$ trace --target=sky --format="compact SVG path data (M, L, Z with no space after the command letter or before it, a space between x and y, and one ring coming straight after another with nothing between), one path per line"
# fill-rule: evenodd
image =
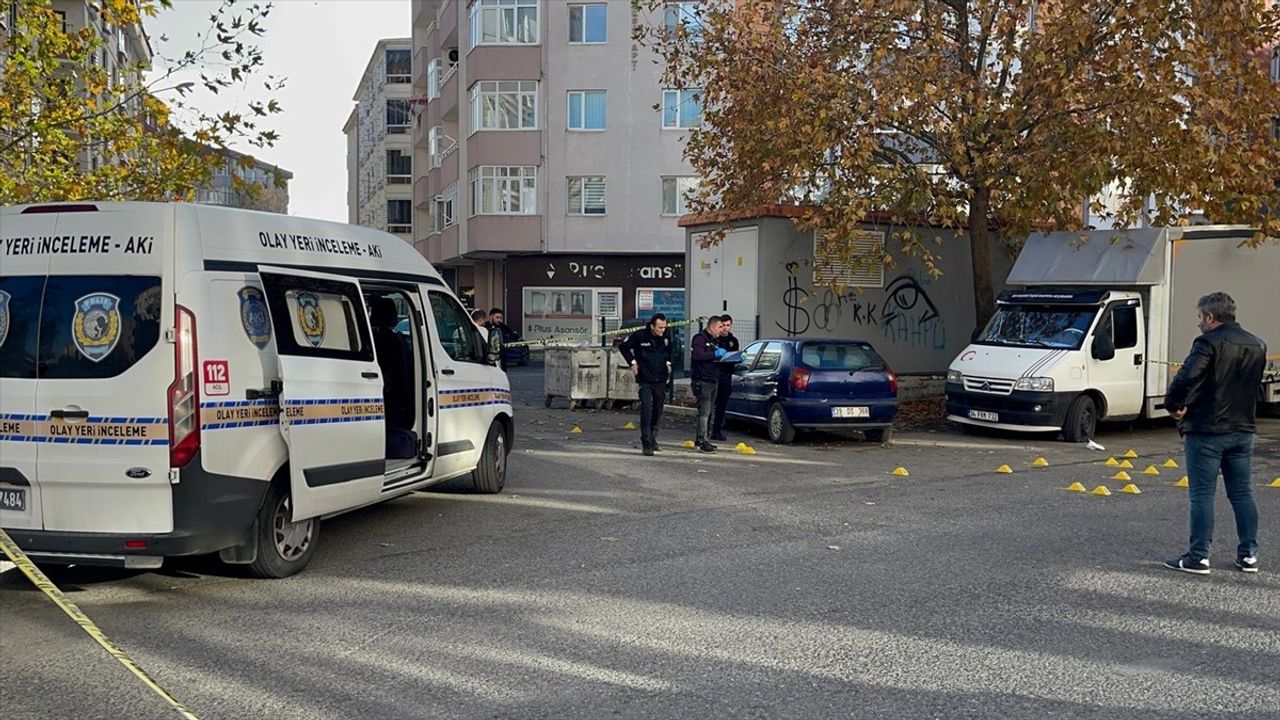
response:
M190 99L208 113L240 108L249 100L276 98L284 109L263 123L281 135L272 148L260 149L243 143L232 147L294 173L290 186L290 214L346 222L346 142L342 128L353 106L352 97L375 45L380 38L407 37L411 34L410 0L275 0L258 43L263 52L264 67L251 83L252 90L225 91L216 96L201 92ZM194 46L196 34L209 27L209 16L221 4L220 0L174 0L173 8L144 23L156 53L175 57ZM284 88L270 97L261 86L267 74L288 78ZM237 0L237 6L248 6L257 0Z

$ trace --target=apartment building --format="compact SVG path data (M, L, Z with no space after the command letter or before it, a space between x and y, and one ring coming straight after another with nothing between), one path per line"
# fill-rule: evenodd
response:
M410 109L412 43L408 38L378 40L353 97L355 104L344 126L347 141L348 199L348 222L391 232L411 243L414 229L412 175L414 169L412 139L412 115Z
M559 0L413 0L414 181L415 245L437 267L452 268L458 293L476 307L504 306L508 322L529 338L590 336L603 316L608 324L660 310L682 313L685 275L683 234L675 224L697 179L682 154L686 133L700 123L701 107L697 90L663 88L655 54L631 41L633 14L630 2ZM670 22L688 22L696 3L672 2L667 15Z
M196 191L196 203L206 204L287 214L289 199L288 181L294 176L291 172L234 151L208 147L209 152L219 153L223 158L223 162L215 168L214 175L208 183Z

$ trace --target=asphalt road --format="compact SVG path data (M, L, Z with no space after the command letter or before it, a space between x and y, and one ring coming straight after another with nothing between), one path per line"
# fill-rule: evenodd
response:
M1181 470L1142 475L1145 466L1181 458L1172 428L1112 429L1099 436L1107 454L1057 442L903 432L891 448L833 436L808 437L792 447L771 446L760 434L735 433L759 453L698 456L675 446L692 430L686 420L668 423L660 456L642 458L627 413L543 409L539 376L514 370L520 427L506 492L477 496L460 482L326 522L317 559L303 575L280 581L252 581L207 560L184 561L153 574L68 568L52 576L96 622L201 718L1106 718L1280 717L1280 535L1280 490L1262 486L1280 474L1280 420L1264 422L1255 463L1263 534L1262 573L1250 576L1232 569L1235 525L1220 493L1214 574L1200 578L1164 570L1159 562L1182 551L1186 533L1186 491L1172 486ZM0 574L0 715L6 718L166 718L174 715L12 569ZM1134 477L1142 494L1103 497L1064 491L1072 481L1120 489L1101 460L1133 447L1140 455ZM1048 459L1048 469L1029 466L1037 455Z

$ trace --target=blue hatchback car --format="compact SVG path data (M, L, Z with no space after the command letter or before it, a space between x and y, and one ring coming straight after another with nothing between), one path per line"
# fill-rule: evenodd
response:
M797 429L855 429L864 431L868 440L882 442L890 440L893 420L898 410L897 377L869 343L854 340L784 338L758 340L743 349L743 360L735 368L731 395L726 412L727 417L765 425L770 441L781 444L793 441Z

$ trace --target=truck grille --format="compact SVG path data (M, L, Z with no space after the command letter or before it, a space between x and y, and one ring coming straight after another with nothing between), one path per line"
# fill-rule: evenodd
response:
M1006 379L992 378L965 375L964 382L965 389L969 391L995 394L1002 395L1008 395L1012 392L1015 381Z

